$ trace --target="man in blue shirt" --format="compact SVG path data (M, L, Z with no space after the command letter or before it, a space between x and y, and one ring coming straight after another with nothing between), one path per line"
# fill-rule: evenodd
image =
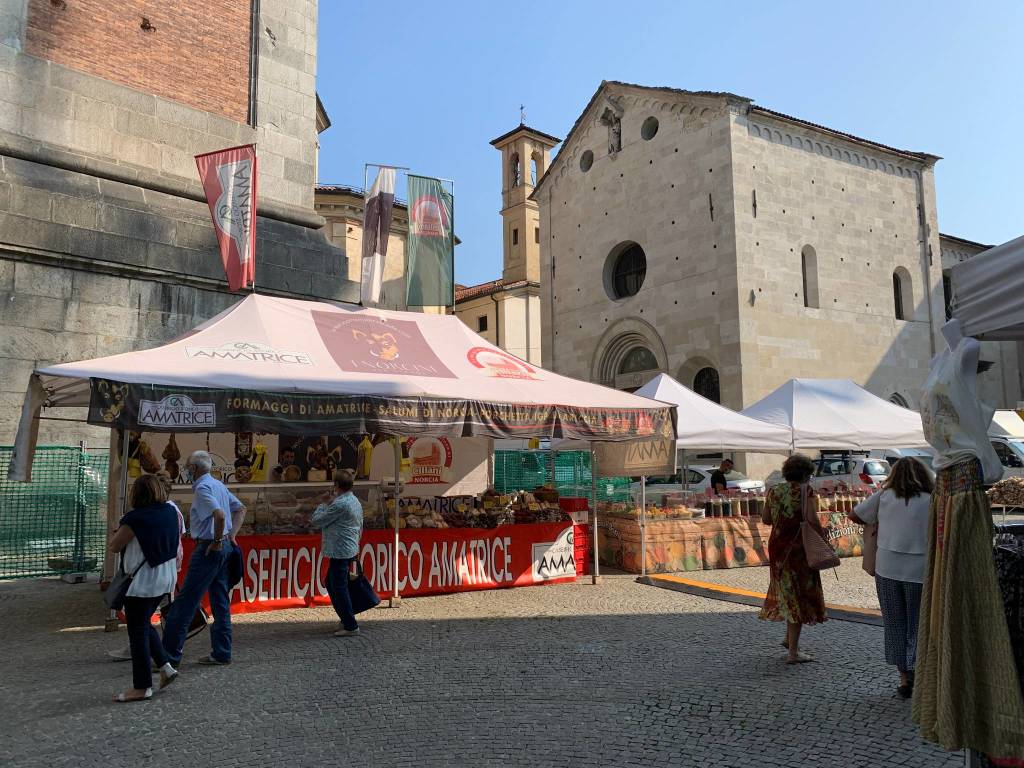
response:
M333 606L341 621L341 625L334 634L339 637L355 635L359 632L348 589L350 566L357 556L363 521L362 505L352 492L354 474L351 470L343 469L333 472L334 489L325 493L311 520L312 527L322 529L322 553L330 558L327 576L327 589Z
M202 664L223 665L231 662L230 586L228 582L228 561L234 546L234 539L245 518L246 509L225 485L211 476L212 460L206 451L194 451L185 465L193 479L194 497L189 514L189 532L195 544L183 585L166 616L163 643L168 658L180 663L189 624L204 594L208 593L214 621L211 631L212 653L198 661Z

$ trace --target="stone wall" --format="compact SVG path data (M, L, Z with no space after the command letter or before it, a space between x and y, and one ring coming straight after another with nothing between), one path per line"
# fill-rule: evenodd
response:
M256 141L260 159L255 283L259 292L296 297L318 297L347 301L358 299L358 286L349 280L346 253L327 242L322 219L312 210L316 139L316 3L312 0L261 0L256 128L25 53L27 5L0 9L0 444L11 441L30 370L36 366L153 346L205 320L239 298L228 293L207 205L197 178L193 154ZM105 444L106 435L63 422L44 422L40 441L65 444L87 434L92 444ZM78 26L66 34L90 34Z
M543 343L543 365L566 375L612 385L637 387L650 375L627 380L616 377L618 366L631 347L644 344L654 353L660 368L691 386L696 371L709 364L721 371L723 402L738 408L741 404L738 306L729 141L730 123L721 101L698 98L684 105L665 103L626 89L615 97L623 110L621 121L622 151L608 152L608 130L597 121L606 104L595 99L540 188ZM647 273L639 294L622 300L611 300L604 284L610 255L628 241L639 243L646 255ZM642 124L653 116L660 124L650 140L642 138ZM581 170L584 152L594 155L588 171Z
M927 164L864 147L754 112L735 117L732 132L743 357L743 405L749 405L792 377L850 378L884 399L896 394L916 408L942 323L941 275L933 173ZM898 268L913 299L904 301L905 320L895 318L893 274ZM810 299L805 307L801 257L807 248ZM927 226L927 245L923 252L918 207L923 202ZM927 247L936 255L929 264Z

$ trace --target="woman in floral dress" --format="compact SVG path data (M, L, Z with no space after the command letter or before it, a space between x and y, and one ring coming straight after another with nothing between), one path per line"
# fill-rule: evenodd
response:
M806 456L795 454L784 462L782 472L785 482L775 486L769 491L762 519L764 523L773 526L769 541L770 585L759 618L772 621L785 621L787 625L786 639L783 644L788 650L788 663L794 664L814 661L811 657L799 651L799 639L803 624L816 624L826 621L824 599L819 571L809 568L803 546L800 525L804 518L802 502L805 493L813 504L817 503L808 482L814 471L814 463ZM816 514L811 523L824 533Z

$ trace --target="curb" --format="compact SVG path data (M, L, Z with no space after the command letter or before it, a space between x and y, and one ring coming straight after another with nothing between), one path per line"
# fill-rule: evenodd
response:
M743 589L665 574L654 576L636 577L637 583L670 590L705 598L755 607L761 607L766 594ZM883 625L880 611L872 609L830 604L826 604L826 616L830 619L864 624L881 627Z

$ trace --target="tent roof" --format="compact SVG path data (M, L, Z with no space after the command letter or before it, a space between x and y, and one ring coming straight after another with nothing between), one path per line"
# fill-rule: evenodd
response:
M286 393L372 399L375 407L383 401L441 400L474 405L472 417L466 415L463 433L506 435L506 419L513 422L521 413L495 415L494 407L511 405L549 410L532 413L524 422L558 424L547 433L524 426L508 435L528 437L582 431L598 439L628 439L637 422L627 428L623 418L662 425L673 416L666 406L644 398L548 372L512 356L477 335L454 316L380 310L353 306L251 295L184 335L152 349L39 368L47 406L82 406L90 403L90 379L102 379L138 387L208 389L241 393ZM420 414L419 434L433 429ZM446 425L449 435L456 425Z
M734 451L786 451L790 449L791 434L788 428L745 416L701 396L666 374L660 374L634 393L677 406L677 448L682 449Z
M951 270L952 292L952 314L960 322L963 334L983 340L1024 340L1024 303L1019 299L1024 293L1024 236L982 252L966 261L956 265Z
M898 447L926 447L920 415L875 396L848 379L791 379L776 390L743 411L744 415L791 428L794 447L809 449L824 448L857 450Z

